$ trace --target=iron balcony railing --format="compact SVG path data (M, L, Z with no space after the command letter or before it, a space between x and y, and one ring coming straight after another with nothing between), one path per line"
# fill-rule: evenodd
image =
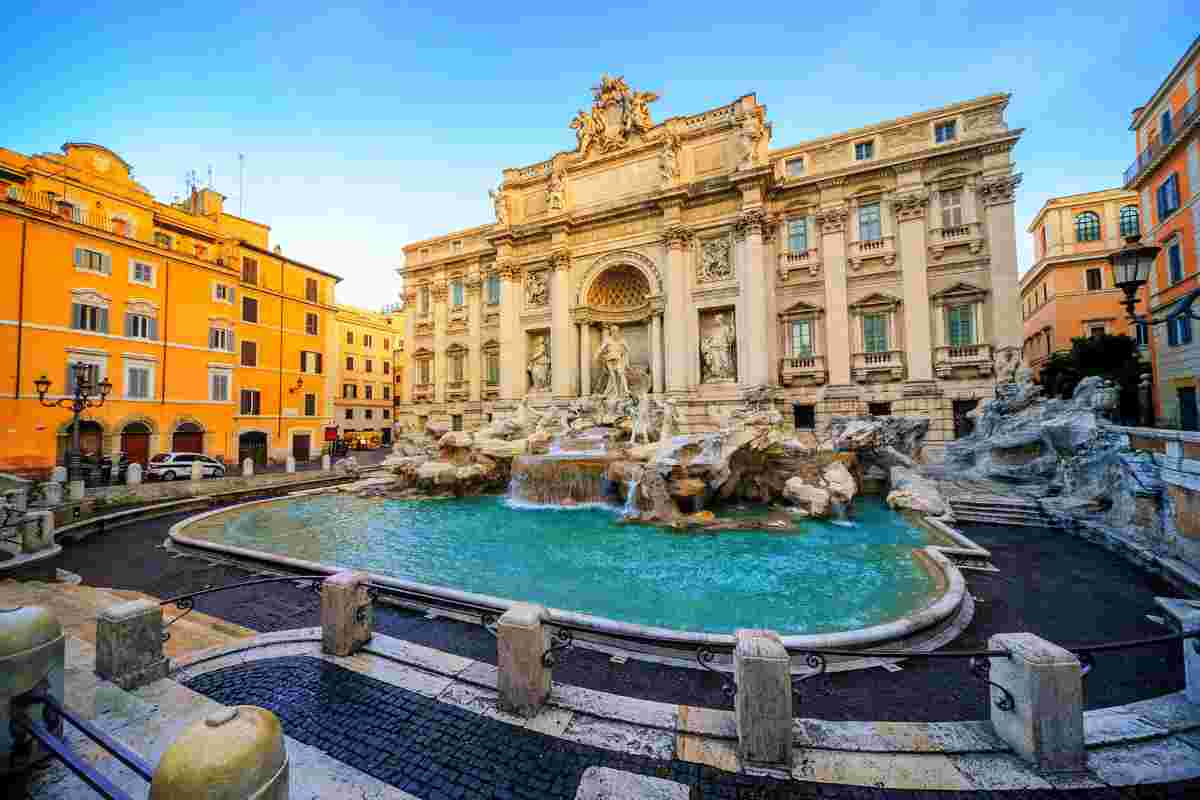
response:
M1187 100L1187 101L1170 119L1169 127L1150 138L1147 146L1124 172L1124 186L1128 188L1157 158L1179 140L1185 131L1197 118L1200 107L1200 89Z

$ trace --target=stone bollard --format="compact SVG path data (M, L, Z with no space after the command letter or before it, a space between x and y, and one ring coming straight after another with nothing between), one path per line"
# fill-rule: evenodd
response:
M68 497L70 501L75 502L82 500L85 495L85 484L83 479L69 481L68 487Z
M251 458L247 458L242 461L242 477L251 477L254 473L254 463Z
M989 681L1007 690L1012 696L1014 707L1010 710L999 708L996 701L1001 693L997 688L988 687L993 696L989 703L991 720L995 733L1008 744L1015 753L1042 771L1077 771L1086 768L1083 728L1082 668L1079 660L1073 653L1030 633L1010 633L990 636L988 649L1011 651L1010 658L991 658Z
M153 772L148 800L241 800L248 797L257 800L287 800L290 792L290 766L281 722L271 711L255 706L242 705L220 709L190 724L171 744L163 754Z
M739 629L736 633L737 641L734 652L734 668L737 691L735 699L735 712L741 758L749 765L790 770L792 757L792 714L793 692L790 670L790 658L778 634L771 630Z
M497 625L497 653L499 704L501 709L529 718L536 716L551 692L552 670L542 662L549 643L547 633L543 623L547 616L545 607L535 604L515 603L500 618Z
M328 454L323 454L321 460L321 470L327 472L331 470L332 462L331 456Z
M48 506L56 506L62 504L63 500L63 484L59 482L51 481L42 484L43 494L43 502Z
M1156 597L1155 602L1171 619L1180 633L1200 633L1200 602L1176 598ZM1183 640L1183 654L1185 670L1185 695L1190 703L1200 704L1200 650L1200 637Z
M204 466L202 462L198 461L194 461L191 466L190 471L190 479L193 481L199 481L203 479L204 475Z
M57 466L52 469L50 480L60 484L65 484L68 480L68 472L65 466Z
M324 581L321 590L321 608L322 648L323 652L339 656L352 655L372 638L373 610L368 588L370 577L367 573L346 571L335 574Z
M161 605L150 600L142 599L118 604L106 609L97 617L95 671L98 676L128 690L165 678L169 670L169 663L163 653L163 615Z
M30 512L21 526L21 544L22 552L27 553L39 552L53 546L54 520L53 512L46 510Z
M285 460L285 473L291 474L296 472L296 461L294 456L289 454Z
M131 463L127 469L126 478L126 485L131 486L135 486L141 484L143 479L143 469L140 463Z

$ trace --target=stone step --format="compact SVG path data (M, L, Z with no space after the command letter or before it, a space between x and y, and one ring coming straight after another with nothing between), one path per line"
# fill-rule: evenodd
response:
M974 512L961 512L956 509L954 513L956 520L960 522L969 522L983 524L991 524L1009 526L1034 527L1054 528L1059 527L1053 519L1047 516L1017 515L998 513Z
M992 507L966 507L951 503L951 506L955 513L979 513L1005 516L1042 518L1051 516L1042 510L1034 509L1008 509Z

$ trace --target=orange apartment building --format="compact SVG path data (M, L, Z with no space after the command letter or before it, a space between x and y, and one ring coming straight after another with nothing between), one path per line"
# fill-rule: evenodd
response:
M396 379L402 376L404 319L402 311L394 308L379 313L343 305L337 308L337 378L334 421L340 435L353 432L378 432L383 445L392 443L398 396L401 386Z
M1107 256L1123 247L1125 237L1141 233L1141 220L1136 193L1120 189L1107 190L1052 198L1047 201L1027 229L1033 238L1035 264L1021 276L1020 291L1024 332L1023 355L1025 363L1038 373L1053 353L1070 351L1072 338L1104 333L1129 335L1145 346L1145 332L1129 324L1120 302L1124 295L1114 284Z
M1200 119L1200 38L1196 39L1147 102L1133 110L1131 129L1135 132L1138 156L1124 174L1124 188L1139 193L1146 240L1163 248L1150 275L1149 302L1138 305L1138 312L1162 316L1185 295L1200 286L1198 275L1200 250L1200 136L1197 132ZM1200 410L1196 404L1200 386L1200 343L1193 328L1200 324L1185 317L1169 324L1155 326L1150 343L1152 350L1157 424L1189 430L1200 430Z
M39 474L62 461L71 432L69 411L40 405L33 381L43 376L51 380L47 400L69 396L74 363L90 364L95 383L107 376L114 389L104 405L82 415L81 451L106 457L123 451L138 463L163 450L199 451L231 462L249 456L261 463L294 454L300 460L320 455L319 431L333 419L327 356L333 331L335 275L286 257L269 243L269 227L225 212L222 195L210 189L194 190L185 201L169 204L157 201L133 179L131 166L115 153L97 144L67 143L61 152L28 156L0 148L0 274L10 290L0 294L0 416L5 432L0 451L0 470Z

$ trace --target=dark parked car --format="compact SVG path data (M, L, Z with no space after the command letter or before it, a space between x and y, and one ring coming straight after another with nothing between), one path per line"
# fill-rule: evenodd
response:
M96 454L86 454L81 457L80 465L85 475L85 481L93 483L104 483L121 482L125 480L130 461L125 453L121 453L118 465L118 470L115 480L112 474L113 460L111 456L100 457Z

